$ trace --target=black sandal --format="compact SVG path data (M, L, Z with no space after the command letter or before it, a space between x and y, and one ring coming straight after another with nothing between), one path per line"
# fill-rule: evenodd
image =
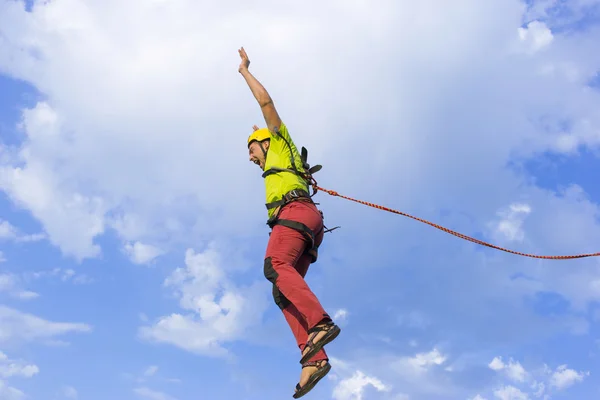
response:
M298 383L296 386L296 391L293 396L293 398L299 398L305 395L312 390L321 379L326 376L329 371L331 370L331 366L327 360L319 360L321 361L308 362L303 364L303 368L311 366L316 366L317 370L310 377L306 384L302 386ZM321 363L326 362L324 366Z
M341 330L336 324L331 321L327 321L324 325L318 325L308 331L311 333L308 338L306 345L304 349L309 348L308 352L301 357L300 363L304 365L304 364L320 351L324 346L334 340L339 334ZM323 331L327 332L320 340L319 342L315 343L313 341L317 334Z

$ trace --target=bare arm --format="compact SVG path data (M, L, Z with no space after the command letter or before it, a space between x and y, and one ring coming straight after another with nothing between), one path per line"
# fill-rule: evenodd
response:
M246 81L252 93L258 102L268 128L272 131L281 126L281 120L275 108L273 101L264 86L251 74L248 69L250 62L243 47L238 51L242 60L238 71L239 71Z

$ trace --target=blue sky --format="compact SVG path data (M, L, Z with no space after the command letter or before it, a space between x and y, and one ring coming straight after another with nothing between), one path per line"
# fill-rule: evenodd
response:
M245 140L253 124L263 124L259 109L237 70L239 45L247 49L253 72L268 88L297 145L309 148L311 162L325 166L315 177L323 187L401 210L495 244L534 254L574 254L600 251L600 193L595 178L600 140L599 43L600 1L461 0L451 5L444 1L312 2L289 6L259 1L250 10L242 1L223 4L185 0L28 2L0 0L0 400L45 399L278 399L291 396L300 373L297 348L263 276L262 260L268 237L261 172L248 161ZM342 335L328 348L333 370L307 398L346 400L467 399L471 400L594 399L600 396L600 270L597 258L554 262L525 258L474 245L420 223L320 193L317 198L328 226L343 226L329 235L306 279L342 327Z

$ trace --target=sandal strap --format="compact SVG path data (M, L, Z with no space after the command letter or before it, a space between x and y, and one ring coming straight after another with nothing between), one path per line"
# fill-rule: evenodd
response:
M302 365L302 368L310 367L315 366L315 367L319 367L319 362L317 361L308 361Z
M312 328L308 330L308 333L313 334L315 334L322 331L328 331L334 327L335 325L333 321L329 320L321 324L318 324Z
M328 362L328 359L321 359L323 360L313 361L309 361L302 364L302 368L311 367L316 367L319 369L323 368L324 366L323 364Z
M307 342L303 350L307 348L313 348L315 345L314 340L317 334L322 331L327 332L332 329L335 325L336 324L332 321L328 321L323 324L318 325L308 330L309 336L307 340Z
M332 320L327 321L319 324L312 328L308 330L309 335L306 343L303 349L303 352L308 348L310 352L317 345L313 342L319 332L328 332L336 326Z

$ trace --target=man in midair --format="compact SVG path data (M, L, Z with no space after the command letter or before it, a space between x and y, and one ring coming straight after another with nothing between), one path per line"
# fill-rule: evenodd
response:
M261 108L267 127L260 129L256 126L248 139L249 158L264 171L267 207L271 231L264 261L264 275L273 285L273 296L294 335L301 353L302 372L293 397L298 398L309 392L329 371L331 367L323 346L336 339L341 329L334 323L304 279L310 264L316 261L318 248L323 239L324 231L323 217L309 195L310 183L307 179L305 165L276 109L270 96L264 87L249 71L250 60L242 47L239 51L241 62L238 71L244 78Z

